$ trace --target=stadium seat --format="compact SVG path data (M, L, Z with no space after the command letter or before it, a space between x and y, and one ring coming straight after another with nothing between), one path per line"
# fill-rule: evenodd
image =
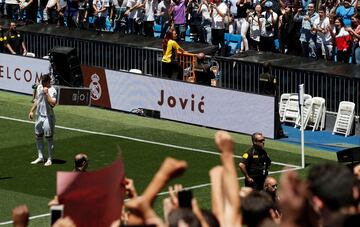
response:
M154 30L154 36L155 38L159 38L161 34L161 25L156 24L155 23L153 28Z
M190 37L190 29L188 26L185 33L185 41L188 42L192 42L192 39Z
M224 35L225 45L227 45L229 43L231 35L230 33L225 33Z
M240 50L241 46L241 35L237 34L232 34L231 33L230 38L228 45L231 49L230 50L230 55L232 55L236 53Z
M344 134L346 138L350 134L352 130L355 112L355 103L346 101L341 101L343 102L340 102L338 111L333 131L333 135L336 133L340 134Z

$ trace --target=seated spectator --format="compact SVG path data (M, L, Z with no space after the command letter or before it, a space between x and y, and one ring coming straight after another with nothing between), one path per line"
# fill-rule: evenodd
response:
M178 51L180 52L184 52L184 51L175 40L177 39L177 33L174 31L171 31L167 32L165 37L162 42L163 52L162 65L162 69L163 75L167 77L168 78L173 78L173 74L176 73L175 78L179 80L183 80L183 69L177 61L176 63L176 55Z

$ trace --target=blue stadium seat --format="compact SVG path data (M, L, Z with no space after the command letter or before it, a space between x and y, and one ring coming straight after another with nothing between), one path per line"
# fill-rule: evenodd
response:
M155 38L159 38L161 34L161 25L155 24L153 28L154 30L154 36Z
M231 48L230 51L230 53L231 55L236 53L241 47L241 42L242 40L241 35L237 34L231 34L230 37L229 41L227 45Z
M190 29L188 26L185 33L185 41L188 42L192 42L191 38L190 37Z
M231 35L230 33L225 33L224 35L225 45L227 45L229 43Z

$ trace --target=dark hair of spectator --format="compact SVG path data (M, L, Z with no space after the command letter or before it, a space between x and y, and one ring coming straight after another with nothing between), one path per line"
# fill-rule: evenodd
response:
M189 227L201 227L201 226L200 222L192 211L191 209L183 208L178 208L180 209L176 209L170 212L168 219L169 221L169 227L178 227L178 224L180 220L184 221Z
M264 62L263 65L264 73L268 73L271 72L271 68L272 66L271 62Z
M324 203L327 208L333 211L337 211L341 208L350 206L354 204L353 194L352 191L354 184L355 178L351 172L347 167L334 162L329 162L325 163L316 165L310 169L308 177L309 188L312 193L320 198Z
M324 12L326 13L326 7L325 6L321 6L318 8L318 12L321 12L319 11Z
M336 20L338 20L340 23L342 28L343 27L345 26L342 18L341 17L337 17Z
M164 54L167 48L167 45L169 40L173 40L174 39L173 36L173 31L171 30L169 30L166 34L162 42L163 53L164 51Z
M49 73L45 74L42 74L41 77L41 82L44 83L48 82L52 79L51 78Z
M244 224L248 226L249 227L255 227L260 226L260 225L265 219L270 218L271 218L271 215L270 210L274 207L273 202L269 195L267 193L254 190L253 192L252 192L242 200L241 205L241 212L242 210Z
M210 227L220 227L219 221L217 219L214 214L210 211L205 209L201 209L202 214L206 222L209 226Z

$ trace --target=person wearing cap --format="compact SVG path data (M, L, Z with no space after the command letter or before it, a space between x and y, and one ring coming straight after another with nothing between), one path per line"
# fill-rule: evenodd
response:
M351 1L349 0L344 0L343 4L338 7L336 11L336 16L342 18L342 19L344 23L345 27L351 27L351 17L355 14L355 10L357 7L358 1L355 1L354 6L355 4L355 7L351 5Z
M271 1L267 1L264 6L265 10L262 14L263 17L260 22L261 33L260 36L260 51L268 51L273 52L275 51L274 38L275 32L275 28L277 24L278 15L272 9L273 4Z

